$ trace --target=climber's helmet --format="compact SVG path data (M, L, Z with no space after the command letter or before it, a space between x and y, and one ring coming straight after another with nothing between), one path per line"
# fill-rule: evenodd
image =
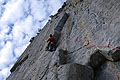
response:
M52 37L52 34L50 34L50 37Z

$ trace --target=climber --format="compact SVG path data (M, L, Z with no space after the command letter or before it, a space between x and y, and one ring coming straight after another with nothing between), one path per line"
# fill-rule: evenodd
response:
M55 51L56 49L56 39L51 35L53 34L50 34L50 38L47 40L45 41L49 43L48 44L46 48L47 50L51 51Z

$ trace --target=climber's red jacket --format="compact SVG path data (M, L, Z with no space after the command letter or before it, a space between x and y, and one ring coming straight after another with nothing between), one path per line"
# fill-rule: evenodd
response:
M56 39L54 37L50 37L47 41L48 42L49 41L54 43L55 45L56 43Z

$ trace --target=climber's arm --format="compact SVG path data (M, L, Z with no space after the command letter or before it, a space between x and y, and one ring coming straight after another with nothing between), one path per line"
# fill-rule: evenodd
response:
M50 37L48 40L44 40L47 42L51 41L50 40Z

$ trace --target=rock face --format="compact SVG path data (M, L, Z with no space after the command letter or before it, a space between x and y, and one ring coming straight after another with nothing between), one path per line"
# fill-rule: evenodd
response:
M85 66L78 64L75 63L71 64L61 65L58 69L58 74L61 74L60 76L58 75L58 79L61 80L93 80L94 76L94 74L93 69L86 66Z
M51 16L51 18L42 30L40 30L40 33L35 37L30 40L31 43L19 58L11 70L11 75L6 79L9 80L120 80L120 47L119 49L120 43L120 35L119 37L120 31L120 1L118 0L67 0L62 7L62 8L59 9L57 14ZM57 40L57 47L56 51L53 52L45 51L47 44L45 41L49 36L49 34L53 34L54 36Z

